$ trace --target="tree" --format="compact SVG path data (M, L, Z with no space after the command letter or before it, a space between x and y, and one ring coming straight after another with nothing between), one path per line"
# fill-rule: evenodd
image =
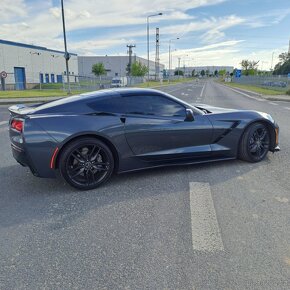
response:
M132 63L131 70L131 75L135 77L143 77L148 73L148 69L146 65L144 65L139 61L134 61L136 62Z
M273 74L278 75L282 75L290 73L290 53L289 53L286 52L279 55L279 63L275 65L275 67L273 73Z
M214 76L216 76L217 78L218 74L218 70L215 70L214 72Z
M193 69L191 74L193 78L195 75L195 69Z
M104 66L103 63L97 63L93 65L92 68L92 74L93 72L96 76L100 76L106 74L106 71Z
M208 77L210 72L208 69L205 71L206 76Z
M259 62L260 61L252 61L245 59L246 60L242 60L240 64L241 64L243 70L243 74L247 76L249 75L253 75L255 74L257 70L257 66Z
M174 72L174 76L175 75L183 76L184 74L185 73L181 70L177 70Z
M203 70L202 69L200 73L202 77L205 75L205 71Z
M219 72L218 73L220 77L222 77L226 74L226 70L224 68L223 70L219 70Z

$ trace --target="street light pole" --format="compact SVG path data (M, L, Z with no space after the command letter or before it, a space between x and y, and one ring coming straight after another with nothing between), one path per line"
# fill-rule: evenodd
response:
M168 84L170 80L171 61L171 41L174 40L179 40L179 37L178 37L174 39L170 39L169 42L169 61L168 68L169 66L168 73Z
M149 46L150 48L149 43L149 18L151 17L160 16L164 14L162 13L157 13L159 14L155 14L147 16L147 66L148 70L147 75L148 86L149 84L150 68L149 64L150 66L149 56L150 58L149 53Z
M272 52L272 56L271 65L271 71L273 71L273 63L274 53L276 52Z
M72 93L71 92L70 86L69 73L69 67L68 62L70 58L70 56L67 50L66 33L65 24L64 9L63 0L61 0L62 15L63 33L64 41L65 51L65 55L64 55L66 62L66 71L68 87L68 94Z

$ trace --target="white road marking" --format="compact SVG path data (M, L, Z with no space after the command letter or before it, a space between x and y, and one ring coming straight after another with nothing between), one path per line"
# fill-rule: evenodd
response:
M206 83L204 83L203 87L200 94L200 97L202 97L205 87Z
M277 105L279 104L273 102L269 102L269 104L274 105L278 106Z
M193 250L211 252L220 251L224 251L224 247L220 231L212 198L210 187L208 183L190 182L190 200L191 220L192 240L192 244Z
M290 107L284 107L285 109L290 110Z
M9 123L6 121L1 121L0 123L0 127L1 125L5 125Z
M171 93L175 91L181 90L183 88L179 86L178 88L168 91L167 92L167 93Z

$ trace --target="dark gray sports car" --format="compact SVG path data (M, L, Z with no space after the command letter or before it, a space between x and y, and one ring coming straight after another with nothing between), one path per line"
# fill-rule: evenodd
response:
M11 114L10 123L10 136L13 156L19 163L30 168L33 174L40 177L55 177L57 171L71 185L79 189L92 189L109 179L113 172L117 173L169 165L188 164L239 158L251 162L261 161L269 151L274 152L279 150L278 143L279 127L269 114L253 111L227 109L201 105L192 106L168 94L156 90L144 89L111 89L73 96L42 104L31 106L18 105L8 108Z

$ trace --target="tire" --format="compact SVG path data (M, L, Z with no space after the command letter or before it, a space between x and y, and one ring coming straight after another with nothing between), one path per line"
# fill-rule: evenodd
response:
M239 158L246 161L251 162L258 162L264 159L267 154L269 150L270 142L270 135L267 126L262 123L254 123L248 127L245 131L243 135L240 143L239 154Z
M82 190L88 190L96 188L107 181L113 173L114 167L114 159L111 151L106 144L99 140L94 138L87 138L78 139L68 144L61 153L59 161L59 167L61 175L67 183L76 188Z

